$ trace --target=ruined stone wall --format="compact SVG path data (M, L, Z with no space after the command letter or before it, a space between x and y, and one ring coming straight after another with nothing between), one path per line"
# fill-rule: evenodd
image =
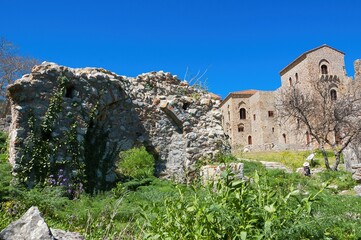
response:
M228 144L221 126L220 99L211 94L195 89L169 73L157 72L143 74L135 78L123 77L103 69L95 68L73 69L51 63L43 63L8 88L12 111L12 123L10 129L10 162L14 165L14 172L22 172L30 166L38 151L44 151L48 153L45 169L50 173L54 173L61 168L69 179L79 181L80 176L85 178L90 188L100 188L115 181L114 165L118 158L119 151L143 145L157 158L157 168L158 174L184 182L194 172L196 162L203 158L212 158L221 150L229 150ZM35 181L35 170L30 169L27 173L29 177L27 181ZM38 139L46 148L40 146L34 139Z
M361 81L361 61L360 59L356 59L358 60L355 60L354 65L355 74L354 75L354 80L357 81Z

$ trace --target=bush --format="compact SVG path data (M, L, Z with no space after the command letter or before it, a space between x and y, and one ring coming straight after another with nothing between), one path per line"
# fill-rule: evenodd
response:
M148 178L153 176L155 168L154 169L155 162L154 158L151 154L147 152L144 146L139 148L134 148L124 151L120 153L120 160L118 164L118 169L124 176L137 179Z

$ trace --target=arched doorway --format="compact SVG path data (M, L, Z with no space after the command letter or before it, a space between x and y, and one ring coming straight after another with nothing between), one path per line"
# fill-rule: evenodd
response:
M248 136L248 144L251 145L252 145L252 136Z

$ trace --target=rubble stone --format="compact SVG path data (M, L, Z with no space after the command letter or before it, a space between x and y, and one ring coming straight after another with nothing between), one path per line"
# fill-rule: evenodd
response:
M46 224L39 211L38 208L33 206L19 219L13 222L7 227L0 232L0 240L20 240L24 239L31 240L51 240L55 239L60 240L84 240L85 238L78 233L70 232L54 229L49 229L47 224Z

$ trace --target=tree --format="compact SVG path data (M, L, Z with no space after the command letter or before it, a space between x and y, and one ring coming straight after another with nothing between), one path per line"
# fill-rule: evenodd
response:
M343 93L337 95L337 86L340 82L337 77L323 78L311 85L309 90L301 89L296 83L289 88L281 90L277 100L276 106L280 115L280 119L285 119L289 121L293 119L300 123L316 141L319 149L322 153L324 158L326 168L337 171L341 156L342 151L354 140L360 137L361 133L361 107L360 88L354 84L348 89L342 89ZM332 167L330 167L326 150L327 146L331 148L335 156L336 161Z
M33 58L25 57L18 55L18 48L12 43L3 38L0 38L0 100L5 103L5 107L2 108L3 111L0 115L4 115L8 112L9 106L6 102L6 87L20 77L25 74L30 72L33 66L39 62Z

